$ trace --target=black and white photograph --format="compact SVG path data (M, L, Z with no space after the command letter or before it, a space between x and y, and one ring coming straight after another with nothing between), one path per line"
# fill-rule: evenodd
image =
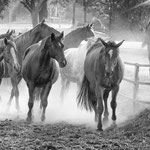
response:
M150 0L0 0L0 150L150 150Z

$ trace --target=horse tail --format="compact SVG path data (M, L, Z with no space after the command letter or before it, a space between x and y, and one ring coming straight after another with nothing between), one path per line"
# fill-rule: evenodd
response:
M84 107L88 112L88 110L92 111L93 109L93 105L92 101L91 97L92 99L91 95L92 97L92 92L90 91L90 87L89 82L86 76L84 75L81 87L78 94L77 98L78 102L78 106Z

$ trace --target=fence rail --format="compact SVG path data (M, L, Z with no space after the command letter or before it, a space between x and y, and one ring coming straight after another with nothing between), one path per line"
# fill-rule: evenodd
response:
M134 80L132 80L125 78L123 80L130 83L134 84L133 93L133 97L132 98L124 95L123 96L127 97L129 99L133 100L134 105L133 103L134 107L136 105L134 104L138 102L139 103L150 104L150 102L141 100L138 100L137 97L139 86L140 85L150 85L150 82L143 82L139 81L139 73L140 67L150 67L150 65L145 64L141 64L128 62L123 62L127 65L135 66L135 73Z

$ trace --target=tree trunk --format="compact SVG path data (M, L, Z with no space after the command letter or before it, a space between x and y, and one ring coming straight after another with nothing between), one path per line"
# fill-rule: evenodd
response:
M31 14L32 24L34 28L39 22L39 13L37 9L33 10L32 10Z
M75 26L75 10L76 4L76 0L73 0L73 12L72 21L72 25Z
M39 13L39 22L40 22L44 19L42 18L47 18L48 16L47 4L47 0L45 0L42 8L40 12Z
M87 16L86 10L87 8L85 4L84 9L84 23L85 25L87 21L86 18L86 14Z

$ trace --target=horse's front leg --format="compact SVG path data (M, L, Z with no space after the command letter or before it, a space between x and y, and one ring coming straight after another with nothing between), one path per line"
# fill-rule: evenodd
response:
M103 97L105 109L104 110L104 115L103 122L106 123L108 122L108 117L109 115L107 102L110 90L111 89L105 89L104 92Z
M29 94L29 99L28 104L29 110L27 115L27 119L26 119L28 123L29 121L29 124L32 120L32 110L34 103L34 90L35 88L34 83L30 82L31 83L27 83Z
M102 126L102 118L101 118L103 111L103 93L104 89L101 87L99 83L97 83L95 93L97 98L98 108L97 107L98 115L98 121L97 130L102 131L103 131Z
M114 122L115 124L116 118L116 110L117 104L116 99L119 89L119 85L115 86L112 90L112 99L111 103L112 113L112 119Z
M19 98L19 92L18 85L22 78L21 77L13 76L12 78L11 76L11 81L12 87L11 94L8 102L8 106L9 108L12 102L13 97L15 96L16 104L16 108L18 112L20 111Z
M48 104L47 99L52 86L52 83L51 82L49 83L45 86L42 88L41 95L41 104L43 109L41 119L41 121L45 121L45 115L47 104Z

